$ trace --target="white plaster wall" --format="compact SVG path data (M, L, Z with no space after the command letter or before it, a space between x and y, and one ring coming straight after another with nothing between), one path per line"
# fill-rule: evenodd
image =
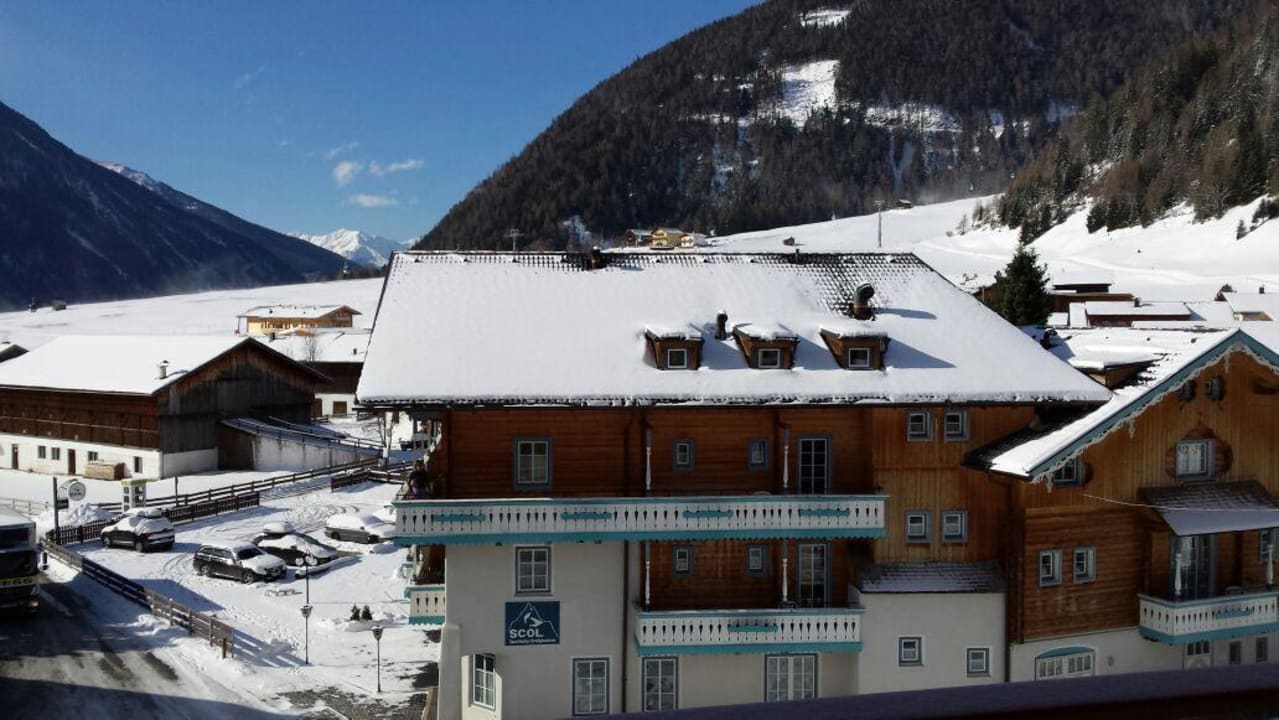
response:
M171 477L177 475L199 473L218 469L218 448L211 448L181 453L167 453L160 456L160 477Z
M694 654L677 656L677 707L682 709L721 705L759 703L765 700L765 683L766 653ZM856 694L856 683L858 658L856 653L817 653L818 697L836 697ZM628 711L642 711L642 660L632 652L628 680Z
M602 543L561 543L552 545L552 594L541 596L515 596L514 546L448 546L446 571L449 606L447 631L456 626L456 663L444 653L453 654L451 647L442 647L440 687L457 687L461 718L524 720L569 717L572 713L572 658L609 657L610 712L619 712L625 647L622 636L624 615L622 542ZM559 645L505 646L505 603L523 601L559 601L561 621ZM469 656L478 653L494 653L498 678L497 710L495 715L469 705ZM452 669L462 675L461 682L445 677ZM440 720L452 720L443 711L449 703L442 700Z
M862 617L862 652L858 662L858 688L861 693L882 692L1002 682L1004 678L1004 614L1005 596L1001 593L862 593L862 603L866 610ZM923 640L923 663L917 666L898 666L898 640L899 636L921 636ZM968 677L966 650L970 647L985 647L990 649L990 674L982 677Z
M1056 649L1077 646L1095 649L1094 671L1096 675L1178 669L1182 667L1183 650L1181 646L1171 646L1147 640L1139 635L1137 627L1126 629L1061 637L1011 645L1011 680L1016 681L1035 680L1035 658L1042 653ZM1213 645L1226 645L1219 642Z
M315 397L321 401L322 412L326 417L334 415L333 406L334 401L347 403L347 414L355 414L355 395L352 393L337 393L331 394L321 393L317 393Z
M99 453L99 461L113 463L125 463L127 477L139 477L154 478L161 477L161 455L159 450L127 447L106 444L9 434L0 434L0 466L7 469L12 468L12 446L18 445L19 470L53 474L66 474L68 468L67 449L76 449L76 475L82 475L91 450ZM59 460L51 460L50 447L61 447L61 456ZM134 472L134 457L142 457L142 472ZM38 448L41 444L46 447L46 459L38 459Z
M272 471L276 470L289 471L298 471L315 469L352 462L362 457L355 452L343 450L335 446L323 446L284 441L275 438L256 436L252 438L253 448L253 468L257 470Z

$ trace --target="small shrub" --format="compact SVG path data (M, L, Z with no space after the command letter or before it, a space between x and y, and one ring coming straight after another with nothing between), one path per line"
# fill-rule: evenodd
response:
M361 613L360 609L357 605L353 605L350 612L350 621L359 621L361 618Z
M365 621L369 621L373 620L371 611L369 606L365 605L361 611L360 610L359 619Z

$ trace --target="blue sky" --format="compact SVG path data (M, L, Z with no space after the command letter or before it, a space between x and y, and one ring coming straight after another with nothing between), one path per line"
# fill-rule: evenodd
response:
M518 151L581 94L642 55L695 28L754 4L749 0L561 0L370 2L196 2L34 0L0 4L0 100L34 120L58 139L88 157L125 163L188 193L276 230L320 233L344 225L400 239L422 234L472 187Z

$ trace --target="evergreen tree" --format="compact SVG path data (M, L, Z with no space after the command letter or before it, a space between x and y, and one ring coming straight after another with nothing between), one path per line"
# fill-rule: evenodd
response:
M1014 326L1044 325L1051 310L1052 300L1046 289L1045 268L1038 264L1038 257L1034 249L1021 245L1003 272L996 274L996 286L998 290L998 312Z

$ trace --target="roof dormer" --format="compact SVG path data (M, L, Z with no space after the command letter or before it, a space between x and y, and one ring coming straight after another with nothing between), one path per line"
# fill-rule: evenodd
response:
M734 327L733 335L747 362L748 366L754 369L789 369L793 367L798 341L798 335L781 324L755 323L743 323Z
M882 330L870 327L870 323L861 321L823 323L820 333L828 348L842 368L850 370L882 370L885 366L885 355L889 340L887 333Z
M703 339L699 330L693 326L677 327L664 327L648 326L645 330L645 336L649 350L653 355L657 367L661 370L695 370L700 367L701 353Z

